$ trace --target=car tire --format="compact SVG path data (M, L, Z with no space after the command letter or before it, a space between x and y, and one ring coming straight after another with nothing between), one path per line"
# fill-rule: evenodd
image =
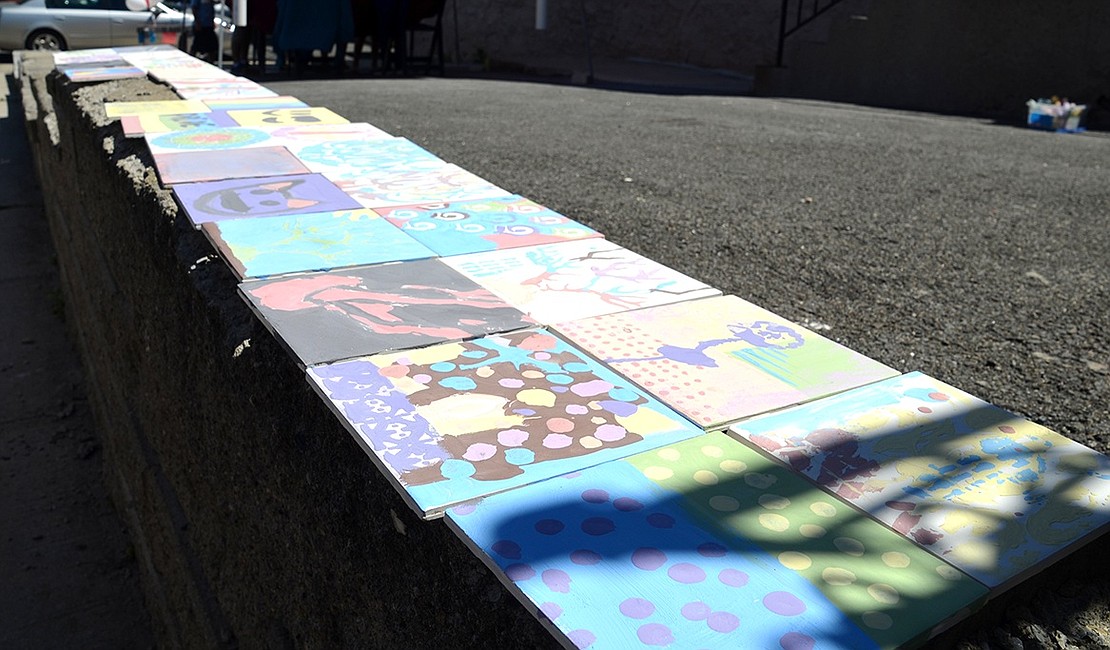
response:
M66 42L62 35L52 30L42 29L36 31L29 35L26 41L26 49L32 50L53 51L62 51L66 50Z

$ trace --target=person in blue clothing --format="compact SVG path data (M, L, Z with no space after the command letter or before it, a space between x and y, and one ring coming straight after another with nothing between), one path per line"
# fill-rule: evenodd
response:
M279 0L277 21L275 27L273 40L275 48L284 51L298 69L303 67L314 50L329 53L335 46L337 50L337 66L342 66L347 44L354 38L354 26L350 0Z

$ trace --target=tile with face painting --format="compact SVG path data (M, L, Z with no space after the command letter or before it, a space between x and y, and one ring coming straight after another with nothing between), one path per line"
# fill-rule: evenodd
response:
M371 457L391 476L412 507L424 517L436 516L448 505L505 490L701 434L696 427L546 330L527 330L311 367L310 379Z
M203 223L230 219L301 214L356 209L361 206L321 175L299 175L178 184L173 187L174 194L196 228Z

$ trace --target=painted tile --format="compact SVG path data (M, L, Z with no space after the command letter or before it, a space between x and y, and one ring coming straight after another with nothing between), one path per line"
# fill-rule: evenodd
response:
M386 174L369 174L353 178L340 171L335 174L335 183L368 209L433 202L448 202L508 196L510 193L471 173L453 164L448 164L435 171L411 172L394 172ZM332 174L324 174L330 178Z
M110 48L97 48L92 49L52 52L52 58L56 67L62 67L68 65L104 63L113 61L121 58L120 54Z
M567 645L596 648L630 648L648 646L735 648L846 648L893 647L929 636L934 627L976 605L987 591L963 574L721 432L711 434L452 508L447 514L448 523L490 563L516 595L554 627Z
M704 428L718 428L736 420L829 395L899 374L894 370L732 295L555 324L555 329Z
M202 224L202 229L236 273L240 279L308 271L327 270L344 267L435 257L435 253L370 211L364 209L295 216L229 220Z
M546 330L531 330L353 360L308 369L310 378L370 456L395 479L397 486L416 511L429 518L449 506L701 434L682 418Z
M160 100L156 101L106 102L104 106L107 117L112 118L121 117L127 115L163 115L197 113L206 113L210 110L204 103L197 100Z
M243 283L240 289L263 320L293 352L303 365L308 365L467 338L529 327L535 325L521 313L435 259L353 268L330 272Z
M236 78L235 76L220 70L209 64L199 61L192 62L185 60L161 60L147 67L148 74L152 77L171 85L182 81L207 82L229 81Z
M176 184L228 179L306 174L310 172L286 147L279 147L246 148L231 156L217 150L176 152L154 154L154 161L162 184L167 186Z
M294 149L294 153L313 171L327 174L332 180L357 178L385 173L410 172L435 172L441 170L447 163L421 147L404 138L391 137L367 140L359 138L338 139L313 143Z
M348 123L347 119L324 107L306 107L304 108L284 108L233 110L228 111L229 116L240 126L270 126L316 124L333 124Z
M148 147L154 154L181 151L223 150L271 146L284 146L288 148L303 148L309 145L338 138L348 139L355 138L369 139L391 137L384 132L371 125L364 123L330 124L311 124L302 126L238 127L228 118L228 126L191 128L183 130L173 129L174 133L150 132L146 139ZM215 111L206 115L226 115L225 111Z
M162 115L156 114L127 115L120 118L125 135L129 137L141 136L145 134L160 134L197 129L210 129L235 126L235 122L228 117L226 111L213 111L206 113L191 113Z
M117 56L116 58L104 58L93 61L80 61L72 63L55 64L57 71L64 73L70 70L78 70L104 68L131 67L137 67L131 65L125 60Z
M836 499L786 467L719 431L692 442L628 459L644 476L662 487L681 494L684 509L702 525L732 539L747 539L774 557L779 565L801 574L882 647L894 647L928 638L936 627L974 610L987 597L988 589L965 574L880 524L868 515Z
M309 107L306 103L295 97L283 95L274 95L265 97L227 97L204 99L205 104L214 110L251 110L279 108L302 108Z
M1003 588L1050 563L1084 539L1100 533L1110 519L1110 459L1086 447L920 373L911 374L735 426L733 433L759 446L836 494L993 588Z
M297 175L207 182L203 183L184 183L173 186L174 193L195 227L203 223L228 219L268 216L281 216L358 209L360 205L320 175Z
M221 105L214 106L209 100L218 104L218 100L236 99L249 100L253 103L269 99L270 106L277 107L272 102L281 102L276 93L252 81L240 77L230 80L178 80L173 83L174 90L182 97L188 99L200 99L215 110L231 108L250 108L267 107L267 104L245 106L237 104L231 106Z
M96 82L117 79L146 77L146 72L138 68L128 66L124 67L104 67L82 68L65 68L64 73L69 80L77 83Z
M720 291L610 242L597 238L570 242L445 258L444 261L544 324L589 317L648 306L690 300L702 297L719 295Z
M507 197L449 203L439 203L378 209L379 213L406 232L443 256L457 255L597 237L601 234L560 214L520 196L512 195Z
M311 144L341 139L372 139L393 138L389 133L373 125L364 122L352 123L348 122L333 124L297 124L272 127L267 127L273 137L292 149L296 146L302 147Z

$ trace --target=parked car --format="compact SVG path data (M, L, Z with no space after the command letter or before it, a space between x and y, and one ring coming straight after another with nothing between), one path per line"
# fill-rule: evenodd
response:
M191 29L192 17L158 3L147 9L133 11L128 9L126 0L20 0L17 4L0 4L0 50L32 49L39 50L61 50L138 44L139 29L150 28L157 32L178 32Z

